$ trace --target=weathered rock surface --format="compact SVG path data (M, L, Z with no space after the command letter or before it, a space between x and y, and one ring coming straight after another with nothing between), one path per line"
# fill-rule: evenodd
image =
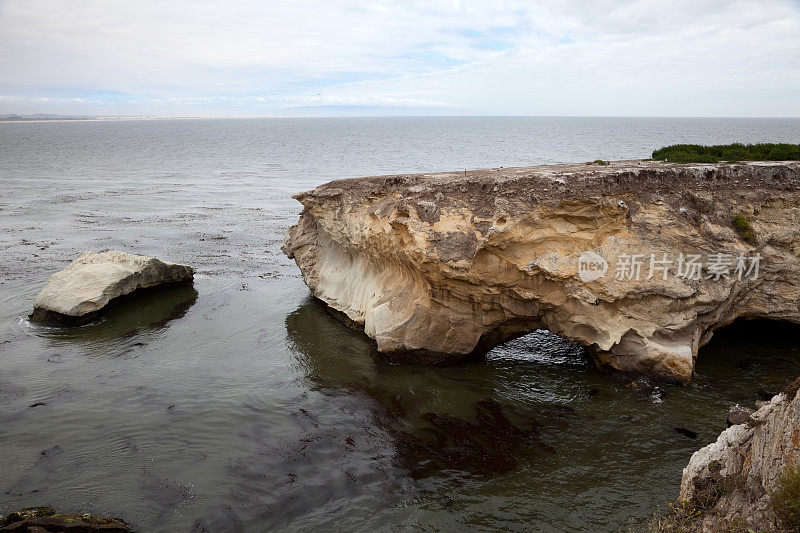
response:
M449 363L535 329L544 328L586 346L599 366L687 381L692 375L698 347L709 341L712 330L740 318L764 318L800 322L800 163L694 164L624 161L605 166L563 165L433 174L387 176L334 181L294 197L305 206L298 224L290 229L282 249L296 262L313 294L376 340L378 349L396 361ZM680 254L701 254L703 263L714 253L731 254L733 260L761 255L758 277L729 275L720 279L686 279L675 275ZM608 260L608 272L594 281L582 282L578 269L579 255L590 250ZM641 254L640 279L617 278L616 268L624 264L626 255ZM648 278L649 257L672 259L666 280L658 269ZM753 228L754 238L731 223L737 213Z
M36 507L14 512L5 517L0 516L0 533L89 533L94 532L117 533L127 533L131 531L129 527L123 520L116 518L98 518L87 513L81 514L72 513L68 514L57 513L54 509L47 507Z
M164 262L156 258L131 254L119 251L108 251L100 253L85 252L65 269L52 275L35 299L31 320L69 325L85 323L93 319L110 304L139 291L191 283L193 279L194 269L188 266Z
M680 495L690 506L703 510L694 529L716 530L720 525L735 522L757 530L772 530L779 525L770 507L770 491L789 465L797 464L800 458L800 397L795 390L794 398L787 398L786 394L779 394L753 414L746 423L734 425L722 432L717 441L695 452L683 473Z
M751 416L756 410L737 404L730 407L727 419L727 423L728 427L739 424L743 424L749 421Z

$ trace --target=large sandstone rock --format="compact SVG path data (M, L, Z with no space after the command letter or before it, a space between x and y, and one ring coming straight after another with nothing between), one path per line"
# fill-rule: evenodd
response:
M753 414L746 423L734 425L722 432L717 441L695 452L683 473L680 495L686 506L703 510L691 529L717 530L720 525L734 520L756 530L772 530L775 525L776 518L771 508L769 491L775 487L776 481L785 471L786 467L798 463L800 459L800 397L794 388L791 394L795 396L789 399L786 394L779 394Z
M623 161L604 166L566 165L338 180L294 196L305 206L298 224L290 229L282 249L295 260L313 294L366 332L393 361L450 363L537 328L544 328L586 346L599 366L687 381L692 375L698 347L710 340L712 330L740 318L767 318L800 322L800 163L699 164ZM758 277L736 275L732 264L729 275L718 279L686 279L675 275L680 254L700 254L704 264L714 252L743 256L749 269L756 254L761 254ZM578 273L579 256L590 251L606 259L610 266L604 275L592 281ZM644 263L639 279L617 278L615 269L636 253ZM648 279L650 257L673 260L666 280L659 269ZM740 214L738 231L732 221Z
M85 252L65 269L52 275L44 287L36 296L31 320L64 324L68 325L84 323L94 318L111 303L140 291L174 285L192 283L194 271L192 267L164 262L156 258L131 254L119 251L107 251L101 253Z

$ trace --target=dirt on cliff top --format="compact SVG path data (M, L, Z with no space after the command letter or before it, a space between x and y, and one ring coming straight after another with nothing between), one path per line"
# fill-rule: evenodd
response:
M336 198L351 200L380 197L399 192L403 197L440 204L455 200L464 202L478 210L483 206L492 210L496 200L502 198L519 205L551 204L571 199L632 194L642 202L656 200L664 196L684 193L688 191L723 193L746 190L755 193L771 194L778 190L800 190L800 162L766 162L691 164L666 163L648 160L611 161L608 165L590 164L567 164L419 174L405 174L335 180L293 197L305 205Z

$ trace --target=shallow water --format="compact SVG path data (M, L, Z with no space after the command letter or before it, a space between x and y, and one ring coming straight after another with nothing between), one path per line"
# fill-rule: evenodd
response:
M495 349L487 357L447 369L389 364L362 334L347 329L310 298L295 266L280 253L279 244L300 208L290 195L334 178L385 173L639 157L672 142L800 141L799 120L657 119L485 119L352 119L198 120L0 124L0 247L0 513L35 504L121 516L142 531L187 531L197 524L211 530L371 530L402 526L436 530L540 529L545 530L615 530L646 517L677 495L681 470L694 450L717 438L731 403L750 404L800 372L796 330L756 323L722 331L699 355L699 379L685 387L619 381L594 369L579 348L539 331ZM35 294L50 274L86 250L123 249L198 266L194 288L177 288L120 305L98 323L71 330L36 327L25 320ZM700 435L694 440L674 430L685 426Z

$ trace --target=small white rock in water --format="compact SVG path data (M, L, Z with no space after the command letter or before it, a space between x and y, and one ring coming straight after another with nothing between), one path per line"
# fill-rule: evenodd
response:
M35 299L33 312L30 317L31 321L48 322L69 325L81 324L90 321L112 302L141 290L174 285L189 284L193 281L194 269L189 266L165 262L157 258L126 253L119 251L107 251L101 253L85 252L65 269L52 275Z

